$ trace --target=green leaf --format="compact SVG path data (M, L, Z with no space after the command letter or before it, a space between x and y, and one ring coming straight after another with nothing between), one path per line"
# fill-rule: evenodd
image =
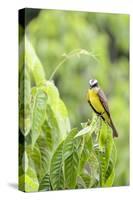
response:
M43 140L45 140L47 145L47 148L49 148L51 152L53 150L55 143L57 140L54 140L55 136L53 134L53 127L49 126L49 121L50 121L52 120L47 121L49 120L45 121L42 127L42 132Z
M36 92L36 94L32 97L34 98L33 102L32 111L32 145L33 147L35 143L41 132L41 127L45 119L45 114L47 102L47 96L41 89L37 89Z
M39 185L39 191L46 191L51 190L51 187L49 174L46 174L42 179Z
M43 67L40 61L35 52L35 50L34 50L32 45L29 41L27 37L25 37L25 63L28 68L33 76L36 84L37 85L43 84L45 81L45 75Z
M90 182L90 187L94 187L92 186L95 185L99 180L99 164L98 159L95 153L93 151L91 152L90 153L88 159L85 165L85 171L87 174L87 175L91 177Z
M114 165L115 166L117 158L117 149L115 144L113 140L112 150L111 157L111 158Z
M105 147L105 143L107 138L108 132L108 126L102 119L101 121L101 126L99 136L99 147L101 150L102 151Z
M26 172L28 168L28 157L26 151L24 151L22 159L22 167L24 172L26 173Z
M62 139L66 139L65 138L69 132L70 130L70 123L67 110L64 103L60 98L58 101L58 103L56 107L55 113L56 115L57 120L58 118L58 123L60 130L62 137L63 135Z
M112 131L110 127L108 127L107 137L106 140L105 147L106 161L107 165L106 163L106 169L107 169L109 162L111 158L113 148L112 150L113 146L114 141L113 143Z
M19 127L23 135L26 136L29 132L31 127L31 123L30 108L31 92L30 77L28 72L26 68L23 68L20 73L19 88Z
M86 185L84 181L81 176L77 176L77 181L76 188L80 189L85 188L86 188Z
M82 173L82 171L87 160L88 160L90 152L88 146L88 144L86 142L85 140L85 142L80 158L80 165L79 170L80 168L80 173ZM90 139L91 141L91 138Z
M39 179L41 175L41 173L40 175L41 171L41 154L39 148L38 149L36 145L33 149L31 145L27 145L26 147L26 151L28 156L29 161L29 165L33 167L31 168L34 168L35 169L38 176Z
M86 127L79 131L75 137L75 138L81 136L88 134L91 136L92 133L96 130L97 126L98 123L97 123L99 119L96 115L94 115L92 121L90 125Z
M85 146L90 152L93 151L93 141L92 137L91 137L88 135L83 136L85 137Z
M78 132L78 133L75 137L75 138L81 136L82 136L89 133L91 131L91 127L89 126L82 129L82 130Z
M100 172L100 185L101 187L104 186L105 181L106 167L106 161L105 152L101 152L100 150L99 154L99 158Z
M19 144L19 165L23 164L22 163L22 161L23 159L22 160L23 157L23 156L25 149L23 144Z
M85 187L83 188L89 188L91 183L91 178L93 178L89 175L84 173L85 174L82 174L80 175L83 181L84 181Z
M81 125L82 128L84 128L88 126L88 122L82 122ZM88 120L89 122L89 119Z
M28 192L33 192L38 191L38 183L35 183L32 179L32 178L27 175L22 175L19 179L19 188L21 191Z
M57 119L54 112L49 104L48 103L46 111L47 113L47 119L48 123L51 127L53 129L58 132L59 130L60 132Z
M44 123L47 123L47 129L49 126L49 140L50 138L50 134L51 136L51 142L54 144L52 145L54 149L57 148L58 144L62 141L62 139L60 131L58 124L58 120L55 115L55 114L52 109L49 105L48 103L46 111L47 122ZM43 125L43 129L45 132L45 136L48 132L48 130L47 130L45 125Z
M104 185L106 187L111 187L113 184L115 176L115 172L114 168L113 168L111 173L107 180L106 181Z
M103 121L102 120L102 124L99 135L99 146L100 150L99 155L100 175L100 184L101 186L105 186L109 176L110 176L110 173L112 173L112 168L115 166L116 154L114 143L112 135L112 129ZM110 178L111 181L110 181L109 185L113 183L114 178L115 174L115 172L113 172L112 179ZM112 160L115 161L112 163L111 159ZM112 164L110 164L111 162Z
M105 183L106 181L110 175L113 169L113 164L111 160L110 159L108 167L106 171L105 178Z
M51 161L50 172L50 179L52 187L55 190L60 189L64 189L64 180L62 167L63 165L63 160L62 156L63 146L63 141L56 150L53 156Z
M36 144L38 147L40 151L41 157L41 168L42 170L40 171L41 175L41 177L44 177L45 175L49 170L50 166L50 162L52 154L52 152L49 147L46 140L45 140L43 136L39 136L39 137Z
M65 183L66 187L69 188L75 188L76 184L76 179L78 174L79 162L79 158L78 151L76 147L77 141L76 143L76 139L74 139L75 134L76 136L77 130L78 129L72 129L68 135L64 142L63 149L63 153L64 167Z
M26 192L33 192L38 191L39 184L38 181L35 171L31 168L28 168L27 172L19 177L19 189Z
M64 160L68 157L73 153L74 145L75 140L74 139L75 134L76 136L77 131L76 127L75 129L72 129L68 135L64 142L63 149L63 158Z
M72 154L68 157L65 159L64 164L64 170L65 180L65 184L66 188L70 188L71 189L75 188L78 174L79 161L79 157L77 152L76 149L73 149Z
M60 98L58 90L54 84L53 82L49 81L48 80L43 88L43 89L46 93L48 96L48 103L53 114L52 114L56 120L59 131L58 132L58 137L60 137L60 140L63 141L67 135L70 130L70 123L68 115L68 112L65 105L61 99Z

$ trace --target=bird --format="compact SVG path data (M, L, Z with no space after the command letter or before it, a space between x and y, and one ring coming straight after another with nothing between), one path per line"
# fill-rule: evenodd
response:
M87 100L94 112L99 116L112 128L113 136L114 137L118 137L118 133L116 129L112 120L109 108L107 99L103 91L99 86L98 81L95 79L93 79L89 81L89 88L87 92Z

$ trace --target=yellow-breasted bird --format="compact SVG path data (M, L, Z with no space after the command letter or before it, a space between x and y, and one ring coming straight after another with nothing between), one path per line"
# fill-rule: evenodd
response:
M111 118L111 117L107 101L107 99L104 93L101 89L98 84L98 81L96 80L91 80L89 81L89 85L90 89L89 87L87 94L87 98L88 102L96 114L98 115L112 128L113 132L113 137L118 137L118 134Z

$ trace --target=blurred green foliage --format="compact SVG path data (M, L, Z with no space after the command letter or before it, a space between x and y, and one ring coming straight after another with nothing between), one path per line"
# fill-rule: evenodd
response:
M26 32L36 52L44 67L46 75L46 79L49 79L56 66L62 61L64 52L66 54L76 49L84 49L91 53L94 56L88 57L84 55L78 57L78 56L73 57L64 62L53 78L56 86L58 87L60 94L67 107L72 127L79 126L80 123L85 121L91 116L92 112L85 98L88 87L88 81L93 78L97 79L108 97L109 105L113 120L119 133L119 138L115 140L117 148L118 154L116 169L116 176L114 184L116 186L129 185L129 51L129 16L124 14L106 14L81 12L63 11L45 10L41 10L38 16L31 21L27 26Z

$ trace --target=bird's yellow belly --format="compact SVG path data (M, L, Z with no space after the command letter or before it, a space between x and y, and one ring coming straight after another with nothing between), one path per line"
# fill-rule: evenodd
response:
M95 110L99 113L103 113L104 112L104 108L101 103L98 96L96 91L90 90L88 92L88 98L91 104Z
M100 113L105 120L110 124L110 119L101 102L100 101L100 100L98 96L97 91L93 90L88 90L88 97L87 98L90 102L92 106L95 110L96 112Z

